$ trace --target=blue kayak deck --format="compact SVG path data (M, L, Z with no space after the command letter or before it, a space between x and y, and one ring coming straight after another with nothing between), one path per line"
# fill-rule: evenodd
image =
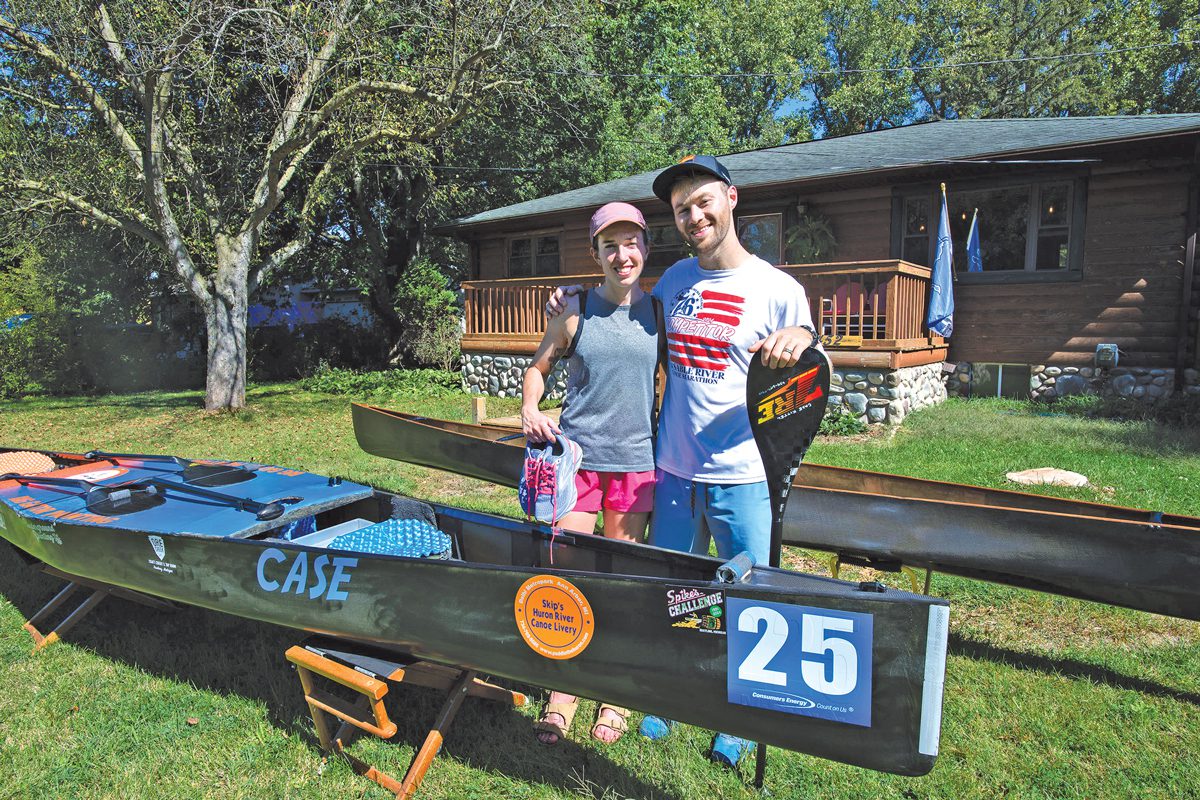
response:
M372 496L372 488L298 470L243 462L206 461L197 463L243 467L252 474L247 480L223 486L198 485L206 491L259 503L283 502L285 513L274 520L259 520L254 511L240 509L234 503L187 493L182 467L174 463L121 458L115 462L101 461L45 473L49 477L85 480L104 488L131 486L153 479L164 501L156 506L123 514L119 507L101 515L88 508L85 488L36 484L36 476L28 476L24 481L0 481L0 500L23 516L37 520L133 530L140 532L246 538L279 528L322 511Z

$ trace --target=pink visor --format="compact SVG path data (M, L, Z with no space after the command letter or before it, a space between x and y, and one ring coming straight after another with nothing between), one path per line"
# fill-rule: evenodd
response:
M635 224L645 231L646 225L643 215L637 208L627 203L619 202L613 202L605 205L596 210L591 219L589 238L594 239L597 234L607 227L618 222L629 222Z

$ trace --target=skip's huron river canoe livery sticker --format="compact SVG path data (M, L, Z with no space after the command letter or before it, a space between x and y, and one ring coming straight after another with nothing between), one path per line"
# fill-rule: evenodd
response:
M595 623L590 604L580 590L569 582L557 576L541 575L529 579L522 584L515 597L514 608L516 624L522 638L530 648L546 658L561 660L573 658L586 650L594 637Z

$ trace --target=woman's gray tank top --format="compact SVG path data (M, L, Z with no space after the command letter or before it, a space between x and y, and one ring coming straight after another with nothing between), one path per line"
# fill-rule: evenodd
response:
M567 436L581 445L583 452L582 469L610 472L640 472L654 469L652 422L658 341L655 315L651 296L648 292L632 305L618 306L605 299L596 288L588 292L567 363L568 379L560 425Z

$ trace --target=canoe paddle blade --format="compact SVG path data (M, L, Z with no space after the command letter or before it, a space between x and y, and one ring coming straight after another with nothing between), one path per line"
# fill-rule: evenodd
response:
M764 366L757 355L752 359L747 380L747 408L752 432L763 461L772 505L772 565L778 565L782 516L788 492L797 469L818 431L827 405L830 379L830 366L826 355L818 348L808 348L793 367L773 369Z

